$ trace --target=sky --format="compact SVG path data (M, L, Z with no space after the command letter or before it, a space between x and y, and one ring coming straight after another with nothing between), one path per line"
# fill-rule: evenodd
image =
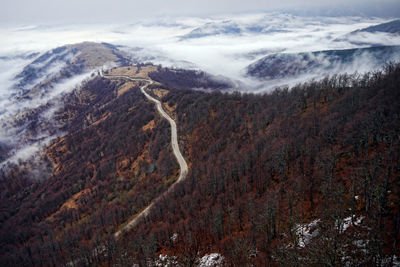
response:
M400 12L400 0L302 0L228 0L158 0L144 1L132 0L41 0L12 0L2 4L0 11L0 24L5 25L28 24L87 23L112 22L126 22L162 16L205 16L219 14L250 12L262 12L280 9L292 10L306 14L316 15L314 13L328 14L333 13L349 15L390 16L397 16Z

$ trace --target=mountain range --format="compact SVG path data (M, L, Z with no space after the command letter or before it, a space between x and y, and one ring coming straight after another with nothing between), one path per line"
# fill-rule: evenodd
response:
M242 80L204 71L199 68L186 69L139 61L145 50L106 43L85 42L60 46L40 53L28 52L16 57L27 63L12 76L9 89L1 91L0 126L0 261L2 266L311 266L399 266L400 222L399 204L400 186L400 45L386 45L292 53L284 48L265 48L237 58L254 62L242 70L248 76ZM267 20L260 24L260 19L240 24L237 20L221 20L183 29L187 34L176 34L177 43L190 44L210 38L264 34L292 29L276 27ZM292 79L301 81L292 87L283 86L256 94L250 90L278 81L284 84ZM364 29L368 32L386 31L393 36L397 21ZM292 17L285 16L288 26ZM229 68L221 62L220 68Z

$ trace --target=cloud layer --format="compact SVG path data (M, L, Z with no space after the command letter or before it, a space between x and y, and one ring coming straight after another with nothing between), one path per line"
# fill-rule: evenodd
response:
M59 97L73 88L89 75L77 76L58 84L47 94L21 101L15 101L19 93L13 86L19 81L13 78L39 55L31 53L44 53L50 49L64 45L86 41L103 42L111 43L132 54L136 59L174 67L201 69L216 75L224 75L249 86L236 89L264 91L288 81L272 81L268 83L257 81L246 76L246 67L262 57L279 52L291 53L306 52L334 49L345 49L372 45L400 45L400 36L386 33L350 33L356 30L388 21L388 19L357 17L305 17L279 13L249 13L236 15L208 17L162 18L155 20L147 20L131 24L97 24L48 26L44 25L28 25L21 27L0 27L0 37L2 41L0 49L0 122L2 126L0 133L0 142L13 144L15 148L10 159L15 162L37 151L55 136L52 132L40 131L33 136L27 134L25 124L16 127L13 123L18 116L28 116L27 110L37 109L46 105L52 108L41 114L40 122L51 124L53 112L60 107ZM368 68L361 59L348 70L358 69L368 72ZM47 76L60 69L64 63L60 62L51 67ZM291 80L290 84L304 80L304 77ZM29 139L29 146L20 145ZM37 84L38 80L29 86Z

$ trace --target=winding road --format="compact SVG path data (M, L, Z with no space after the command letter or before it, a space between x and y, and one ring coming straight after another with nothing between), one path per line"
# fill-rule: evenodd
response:
M117 238L123 233L127 231L136 225L140 220L148 215L153 205L159 201L175 187L177 183L181 182L186 178L188 171L188 166L180 151L178 143L177 134L177 127L175 122L164 110L160 101L148 94L145 90L147 86L152 84L154 82L152 80L141 78L134 78L127 76L115 76L105 75L102 77L111 78L117 78L129 80L134 81L144 81L148 83L148 84L141 86L140 90L145 96L149 100L155 103L158 111L161 116L168 120L171 126L171 143L174 154L177 160L180 167L180 174L177 180L164 193L159 196L154 200L142 211L138 214L126 225L114 234L115 238Z

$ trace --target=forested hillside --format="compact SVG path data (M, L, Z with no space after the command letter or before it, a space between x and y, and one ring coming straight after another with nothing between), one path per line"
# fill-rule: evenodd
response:
M42 182L32 181L30 172L15 168L2 174L1 185L1 262L6 266L25 265L59 265L88 253L118 229L118 227L162 192L175 180L178 167L169 148L169 130L168 123L157 116L152 104L146 101L136 85L132 84L125 85L120 82L101 78L97 78L87 83L81 91L76 91L65 98L66 105L59 115L59 121L65 121L64 130L71 132L53 143L45 152L49 167L53 169L52 175ZM121 88L126 91L119 96Z
M156 113L154 105L146 100L135 83L96 77L79 90L65 97L65 106L58 116L69 133L45 150L51 176L40 183L29 179L29 172L16 168L1 175L0 259L4 266L57 265L69 264L93 266L143 266L155 264L160 254L167 255L173 265L194 266L204 254L219 253L227 266L324 266L371 266L390 265L399 258L400 196L400 65L390 64L381 71L363 75L342 75L302 84L290 89L281 88L264 95L213 92L209 93L185 89L185 82L178 82L180 73L160 69L148 76L162 84L152 84L152 93L162 101L166 109L176 120L181 149L189 164L188 178L156 204L147 219L117 240L112 234L177 179L178 167L171 151L169 125ZM220 83L211 83L213 88L220 88ZM208 84L195 81L203 87Z
M157 211L150 215L149 220L127 235L122 243L123 251L142 262L160 252L166 255L175 255L182 266L191 265L199 255L214 252L220 253L225 257L227 265L242 266L252 265L263 266L274 264L290 266L301 265L329 266L352 265L390 265L394 254L399 254L399 191L400 73L400 65L388 65L383 72L372 73L364 76L350 75L337 76L297 86L290 90L283 88L266 95L212 93L208 94L184 90L172 90L162 100L175 107L185 150L192 165L188 179L165 201L159 204ZM301 235L299 227L314 221L316 226ZM170 240L176 232L176 241Z

